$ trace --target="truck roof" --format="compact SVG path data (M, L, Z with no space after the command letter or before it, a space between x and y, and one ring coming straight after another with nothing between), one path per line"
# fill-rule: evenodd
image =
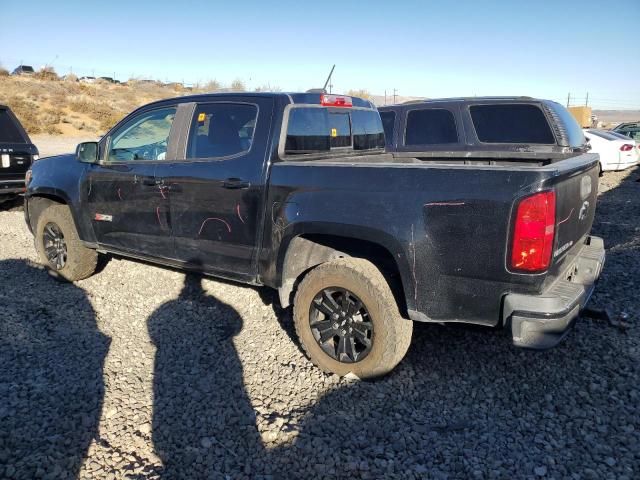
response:
M395 109L402 106L417 104L453 103L529 103L533 102L542 103L557 103L550 100L540 99L527 96L480 96L478 97L458 97L442 98L418 100L412 100L399 104L387 105L379 107L379 110L391 109Z
M181 102L205 102L220 98L256 97L279 98L285 99L287 103L300 104L321 104L321 96L325 94L318 92L254 92L222 92L218 93L199 94L184 96L174 97L157 101L146 105L161 105L167 103L172 103L178 100ZM348 97L352 99L353 107L368 108L375 109L375 105L370 101L362 98L338 94L326 94L329 95L335 95L341 97Z

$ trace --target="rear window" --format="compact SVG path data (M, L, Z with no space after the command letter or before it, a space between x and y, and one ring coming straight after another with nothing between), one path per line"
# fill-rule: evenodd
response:
M333 109L314 107L294 107L289 110L289 115L285 145L285 154L307 154L346 150L358 151L384 148L384 131L378 112L374 110L350 109Z
M439 108L437 109L430 109L412 110L408 112L406 126L405 141L405 145L429 145L458 143L458 138L456 124L454 116L451 111Z
M380 115L382 122L387 145L391 145L393 142L393 136L396 114L394 111L387 111L383 112L380 112Z
M534 105L520 104L500 104L498 105L474 105L470 107L471 116L477 136L480 142L489 143L555 144L555 139L544 114L540 108Z
M27 143L20 129L16 124L12 116L8 112L7 110L2 109L0 112L0 142L11 143Z

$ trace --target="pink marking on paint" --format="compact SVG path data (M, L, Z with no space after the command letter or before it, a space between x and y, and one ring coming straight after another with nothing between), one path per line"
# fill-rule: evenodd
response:
M244 225L245 221L242 217L240 211L240 206L241 205L237 204L236 209L237 215L240 220Z
M425 206L458 206L465 205L465 202L433 202L429 203L423 205Z
M159 187L159 191L163 199L167 199L166 198L164 191L164 186L162 185L157 186Z
M570 214L563 220L557 223L557 226L562 225L560 224L564 223L570 219L574 211L574 208L572 208Z
M123 199L121 195L121 190L122 189L118 188L117 193L118 196L121 201L123 200Z
M162 226L161 224L160 215L160 206L157 206L156 210L156 214L159 225Z
M231 226L224 220L220 218L215 217L212 217L205 219L202 224L198 233L198 235L200 235L205 225L208 221L213 220L220 222L222 222L226 227L229 233L231 233Z

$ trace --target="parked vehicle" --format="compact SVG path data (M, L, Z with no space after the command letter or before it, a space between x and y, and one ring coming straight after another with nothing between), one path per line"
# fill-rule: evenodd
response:
M35 72L33 67L28 65L20 65L12 71L12 75L33 75Z
M276 289L283 307L293 304L293 318L300 342L312 361L325 371L371 378L389 372L402 359L410 345L413 322L459 322L509 327L516 346L549 348L561 340L589 298L604 261L603 241L589 234L594 216L598 177L598 155L577 153L545 162L520 160L516 154L476 165L467 163L465 155L424 161L414 156L398 157L385 153L382 122L372 103L363 99L320 93L224 93L175 98L152 103L131 113L97 142L80 143L76 153L37 161L30 172L25 200L25 219L34 236L39 258L60 276L76 281L94 273L99 252L110 252ZM554 130L564 127L558 114Z
M612 131L622 134L636 141L636 142L640 142L640 122L626 122L628 123L623 123L616 126Z
M591 152L600 154L600 171L619 171L638 164L639 161L640 151L635 141L623 135L613 132L595 129L584 129L585 135L591 146Z
M25 191L25 174L34 160L38 160L38 150L32 143L24 129L9 107L0 104L0 202L10 199Z
M586 141L579 125L566 108L555 102L524 97L473 97L466 98L436 99L389 106L379 108L385 130L387 150L399 156L410 156L444 158L458 158L462 155L472 163L485 158L485 163L490 163L502 158L512 161L539 159L540 165L588 151Z

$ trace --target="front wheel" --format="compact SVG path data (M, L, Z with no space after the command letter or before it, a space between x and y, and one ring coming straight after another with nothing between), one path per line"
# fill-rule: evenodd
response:
M59 276L69 281L81 280L88 277L94 273L96 268L98 255L96 251L85 247L79 239L70 210L66 205L51 205L44 210L39 217L35 231L35 244L41 263L49 268Z
M371 378L384 375L389 372L403 359L410 345L413 325L411 321L403 319L399 313L396 301L382 273L371 262L361 259L345 258L322 264L311 271L299 285L294 302L294 320L296 331L303 348L313 363L324 371L344 376L351 371L360 378Z

